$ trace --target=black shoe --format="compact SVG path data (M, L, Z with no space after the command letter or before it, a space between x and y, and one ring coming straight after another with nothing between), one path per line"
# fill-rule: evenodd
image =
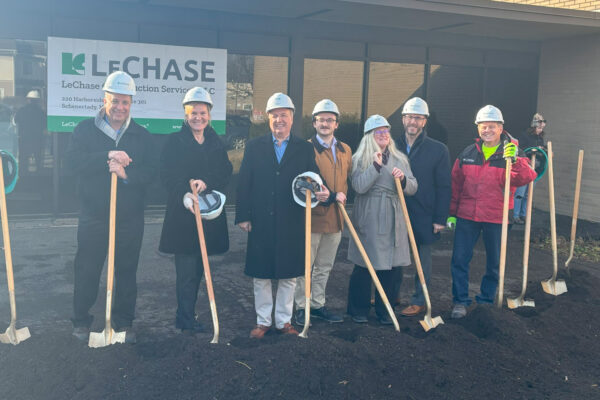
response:
M204 326L199 322L197 320L193 323L192 327L180 328L182 333L189 335L195 335L195 334L204 332L205 330Z
M378 318L379 323L382 325L391 325L393 324L393 320L392 319L389 315L386 314L386 315L379 317Z
M329 311L326 307L322 307L318 309L311 309L311 316L325 320L331 323L338 323L343 322L343 317L339 315Z
M87 327L79 326L81 327L74 327L73 330L72 335L76 338L81 341L86 342L90 339L89 338L90 329Z
M369 322L367 316L363 315L352 315L352 320L353 322L361 324Z

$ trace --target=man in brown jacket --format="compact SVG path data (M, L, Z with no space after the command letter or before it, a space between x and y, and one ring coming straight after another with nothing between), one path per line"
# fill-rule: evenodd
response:
M325 204L338 202L345 203L348 187L347 182L352 166L352 152L348 145L336 140L334 133L338 126L339 111L337 105L329 99L323 99L316 104L313 113L313 123L316 133L310 140L314 147L316 163L325 182L331 193L329 200ZM312 265L311 316L333 323L338 322L343 322L343 317L328 310L325 306L325 289L335 258L341 238L341 233L343 226L343 219L341 213L335 204L315 206L312 211L311 259ZM298 277L295 292L295 299L296 309L295 320L298 325L304 325L305 319L305 277Z

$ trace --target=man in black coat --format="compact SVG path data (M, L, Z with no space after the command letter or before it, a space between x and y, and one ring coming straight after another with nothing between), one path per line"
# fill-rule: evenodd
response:
M87 342L93 318L88 312L97 299L101 272L108 250L110 189L111 174L115 173L119 179L117 189L114 304L112 308L112 324L115 331L126 331L126 342L135 342L135 334L131 329L134 316L137 292L136 275L144 228L144 205L146 188L156 175L157 160L152 147L150 133L131 119L130 112L132 97L136 92L133 79L124 72L117 71L108 76L103 88L105 92L104 105L95 117L81 122L75 127L67 152L67 164L77 177L81 211L79 219L77 238L78 246L74 263L74 297L73 336Z
M260 340L272 326L273 299L270 279L278 280L275 308L275 327L280 333L291 334L299 334L290 323L293 310L293 302L296 277L304 274L304 208L294 201L292 191L292 181L298 175L307 171L319 173L315 160L313 146L306 141L290 135L293 119L294 106L292 101L286 94L276 93L268 99L267 110L271 132L263 136L250 140L246 146L243 160L239 171L235 223L248 234L245 274L253 278L257 324L249 335ZM315 193L319 201L327 201L330 192L325 188L322 192Z
M398 148L408 156L412 171L417 180L419 186L415 195L406 198L407 207L413 229L426 282L429 286L432 261L431 244L437 240L445 226L451 197L451 169L448 149L444 144L427 136L425 129L429 112L427 103L420 98L416 97L408 100L403 107L402 118L405 133L397 138ZM410 305L401 311L401 315L412 316L417 315L425 310L425 300L421 285L417 274L415 274L415 291L411 298ZM397 291L401 284L397 283Z

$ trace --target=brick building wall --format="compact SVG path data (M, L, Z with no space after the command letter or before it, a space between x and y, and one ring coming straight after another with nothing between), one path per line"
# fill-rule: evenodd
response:
M596 0L593 1L589 0L492 0L501 2L521 4L550 7L570 9L589 11L595 11L600 10L600 1Z

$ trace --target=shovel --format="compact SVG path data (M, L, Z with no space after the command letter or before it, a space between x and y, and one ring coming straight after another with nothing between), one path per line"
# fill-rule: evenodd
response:
M568 274L570 275L569 264L573 257L576 235L576 231L578 211L579 203L580 189L582 170L582 165L584 153L584 150L580 150L579 154L576 181L573 211L572 218L572 222L570 244L570 251L568 259L565 263L565 267Z
M214 334L211 343L218 343L219 337L219 325L216 305L210 269L207 252L201 214L197 201L194 201L194 211L200 246L204 273L206 283L212 318L214 330ZM198 199L197 187L191 183L194 181L190 179L190 185L193 193L194 199Z
M564 280L556 280L558 270L557 253L556 223L554 193L553 170L553 157L552 144L549 140L547 144L548 150L548 168L549 190L549 206L551 230L551 237L553 257L553 273L552 277L545 281L541 282L544 292L557 296L566 292L567 292L567 287Z
M533 182L530 182L528 188L527 206L525 226L524 241L523 264L523 271L522 290L520 295L516 298L507 298L507 304L510 309L518 308L522 306L535 307L535 302L532 300L525 300L524 298L527 286L529 251L530 241L531 223L533 188ZM535 165L536 160L536 156L534 152L531 161L531 165Z
M507 236L508 232L508 218L510 195L510 181L512 165L512 161L510 158L506 160L505 175L504 197L503 202L502 229L501 227L501 244L499 266L499 279L497 297L497 307L502 309L503 300L504 280L506 261Z
M0 342L3 343L16 345L30 337L29 329L26 327L19 329L15 328L17 319L13 270L12 257L9 234L6 206L6 202L4 178L2 161L0 158L0 214L2 221L2 227L4 246L7 277L8 288L10 303L11 317L11 321L5 333L0 334Z
M442 317L431 318L431 301L429 298L429 292L427 289L427 282L425 282L425 275L423 275L423 268L421 265L421 257L419 257L419 250L417 247L417 243L408 214L408 210L406 207L406 201L404 198L404 193L402 190L402 185L399 178L395 178L396 184L396 188L404 216L404 221L406 224L406 229L408 232L408 236L417 268L417 273L421 282L421 287L423 290L423 295L425 298L425 304L427 307L427 312L424 319L420 321L421 325L426 332L443 323Z
M366 265L377 290L393 322L396 331L400 331L399 325L392 307L382 287L374 269L357 234L345 209L344 205L340 202L338 202L338 206L342 213L345 221L349 229L357 247Z
M109 218L109 234L107 272L107 286L106 301L105 324L105 329L101 332L90 332L88 346L93 348L104 347L113 344L125 342L126 332L115 332L112 327L111 322L112 292L113 288L114 274L115 240L116 206L117 184L117 177L116 173L111 173L110 211Z
M416 242L412 228L404 196L399 178L395 178L395 182L402 209L409 237L415 263L426 303L427 311L424 319L420 321L420 323L426 332L436 327L444 322L440 316L432 318L431 315L431 304L425 279Z
M312 211L311 204L311 192L307 188L306 192L305 209L305 316L304 327L299 336L303 338L307 338L307 334L310 324L310 310L311 288L311 215Z

